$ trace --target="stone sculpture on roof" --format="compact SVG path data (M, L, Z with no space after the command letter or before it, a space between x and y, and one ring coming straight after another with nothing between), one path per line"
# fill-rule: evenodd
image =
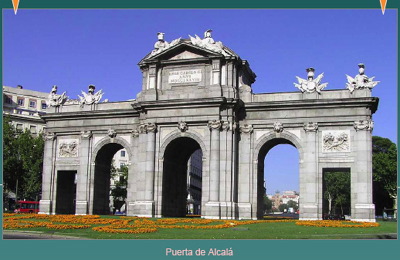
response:
M370 90L376 86L380 81L373 81L374 77L369 78L369 77L364 74L365 72L365 66L363 63L359 63L361 64L358 64L359 68L359 74L357 75L353 78L349 76L346 74L347 79L349 83L346 83L346 88L350 90L352 94L354 90L363 89L370 89Z
M211 35L212 30L210 29L204 32L204 39L202 39L198 36L195 33L195 37L189 36L192 44L199 47L207 49L211 51L223 54L225 56L232 56L226 52L224 48L224 46L221 41L215 42Z
M294 82L295 87L299 89L302 92L312 93L316 92L320 94L321 94L321 90L322 90L326 87L328 83L326 83L320 84L321 80L323 77L323 73L321 73L318 77L314 79L314 73L315 69L310 67L306 69L308 78L307 80L296 76L297 79L299 84L295 83Z
M180 42L181 38L176 39L169 43L164 38L165 33L161 32L158 32L157 34L158 40L154 45L154 49L151 53L149 57L153 56L175 45Z
M87 95L86 93L82 91L82 93L83 97L79 95L78 96L80 100L80 104L82 108L85 104L87 105L98 104L101 99L104 93L101 90L95 93L94 94L95 86L93 85L89 85L89 89Z
M214 52L219 53L225 56L230 56L234 55L231 51L224 46L221 41L214 41L211 34L212 30L210 29L204 32L204 39L200 38L199 36L195 34L195 37L189 36L191 44ZM157 33L158 41L154 44L154 48L150 54L147 58L152 57L164 51L181 42L181 38L176 39L170 42L170 43L164 39L165 33L159 32Z
M47 104L47 106L52 107L58 107L64 104L66 101L68 97L66 96L66 92L63 92L61 95L57 94L57 87L58 86L54 85L48 97Z

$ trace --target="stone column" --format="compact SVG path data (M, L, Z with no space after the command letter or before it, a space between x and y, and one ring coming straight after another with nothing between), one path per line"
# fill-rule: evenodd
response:
M220 134L221 145L220 150L220 189L220 198L219 198L221 210L221 219L233 219L235 215L234 212L235 206L233 200L233 194L232 194L234 186L233 183L233 171L234 159L233 154L234 150L233 145L233 137L232 124L228 121L223 121L221 128L222 130Z
M210 155L210 166L209 175L210 177L209 182L210 180L209 200L206 204L206 213L205 218L220 218L220 208L219 201L220 197L219 193L220 179L220 131L222 123L218 120L212 120L214 121L209 121L208 126L211 132Z
M88 201L90 189L89 188L89 181L91 162L90 164L91 146L90 148L92 135L91 131L81 131L81 139L79 153L79 159L80 165L79 170L77 174L76 201L76 215L84 215L88 214Z
M252 206L250 200L252 192L258 192L250 189L252 181L251 176L252 171L251 156L251 137L253 130L252 125L245 124L239 127L240 132L239 155L239 161L238 184L238 215L240 219L251 219L257 217L252 215Z
M128 175L127 196L127 216L133 216L134 214L134 205L136 200L138 200L137 195L138 168L138 151L139 135L139 131L136 129L132 131L132 141L133 153L132 158L129 158L131 163L129 167Z
M322 203L322 201L318 201L318 193L319 181L322 181L322 178L318 178L319 174L318 169L318 124L312 122L304 124L305 136L305 140L303 149L304 153L299 155L301 160L299 181L300 185L300 217L301 220L314 220L321 219L322 215L318 210Z
M375 208L372 197L372 138L371 134L373 127L373 120L361 120L354 123L354 127L356 131L354 138L355 142L354 147L356 154L354 166L351 171L351 218L355 221L362 221L375 222Z
M156 125L150 122L147 126L147 139L146 160L146 174L145 189L146 191L145 196L145 200L148 201L153 201L154 199L154 183L155 161L155 152L156 130Z
M44 136L45 142L44 147L43 168L42 191L42 195L39 206L39 214L51 214L54 194L54 188L55 168L56 144L56 134L47 132Z
M139 156L146 162L139 162L138 173L138 181L140 182L135 185L142 185L142 187L138 186L137 193L138 198L134 201L133 206L133 214L140 217L154 217L154 185L155 163L155 152L156 132L157 128L154 123L147 123L139 126L139 132L143 133L140 138L139 148L139 152L144 154Z

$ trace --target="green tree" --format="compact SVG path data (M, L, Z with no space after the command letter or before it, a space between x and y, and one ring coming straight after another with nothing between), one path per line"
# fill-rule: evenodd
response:
M18 194L18 199L21 198L29 200L36 200L41 190L44 141L41 134L36 137L32 136L29 130L22 131L18 131L13 127L9 118L5 117L3 125L3 171L5 191L12 191ZM18 185L18 191L16 190Z
M286 208L286 211L288 209L288 205L286 204L280 204L278 208L280 212L284 212Z
M288 208L292 208L295 210L293 211L297 211L298 210L298 206L297 202L293 201L294 200L289 200L287 204Z
M341 214L344 215L344 207L350 205L350 174L346 172L326 172L323 177L324 179L324 187L325 185L324 197L328 202L328 214L331 215L333 210L332 209L339 206L341 210Z
M272 209L272 202L268 197L267 195L264 195L264 212L270 212Z
M113 196L113 204L116 209L120 210L120 209L125 203L125 202L127 195L127 185L128 171L128 167L124 165L119 168L121 169L115 169L112 165L111 173L111 177L117 180L115 182L115 186L111 191L111 196Z
M389 139L376 136L373 136L372 142L373 144L372 150L373 152L372 162L373 168L373 181L380 185L386 192L393 201L393 208L397 208L397 146L392 142Z

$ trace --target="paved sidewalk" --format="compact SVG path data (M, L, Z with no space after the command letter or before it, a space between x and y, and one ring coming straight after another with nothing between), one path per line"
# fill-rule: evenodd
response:
M3 239L32 239L53 240L88 240L87 238L75 237L71 236L59 235L49 233L45 233L32 231L21 231L7 230L3 230Z

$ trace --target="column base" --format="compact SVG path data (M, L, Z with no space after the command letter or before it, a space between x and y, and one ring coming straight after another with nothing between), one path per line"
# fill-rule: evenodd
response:
M235 219L237 215L237 212L236 207L237 207L236 203L232 202L220 202L220 205L221 219Z
M127 212L127 216L147 217L154 217L154 201L135 201L133 202L128 202Z
M322 214L319 214L318 211L318 205L316 204L306 204L302 206L300 206L300 209L299 220L321 220L322 218Z
M252 216L252 207L251 203L237 203L238 218L241 219L251 219L255 220L258 218Z
M205 213L203 216L203 218L210 219L220 219L221 217L221 213L220 202L209 202L205 203Z
M50 215L51 213L51 200L40 200L39 205L39 210L38 214L43 214Z
M88 202L86 201L76 201L76 204L75 215L87 215L88 213Z
M375 205L373 204L355 204L353 211L351 213L351 219L352 221L367 222L376 222L375 215Z

